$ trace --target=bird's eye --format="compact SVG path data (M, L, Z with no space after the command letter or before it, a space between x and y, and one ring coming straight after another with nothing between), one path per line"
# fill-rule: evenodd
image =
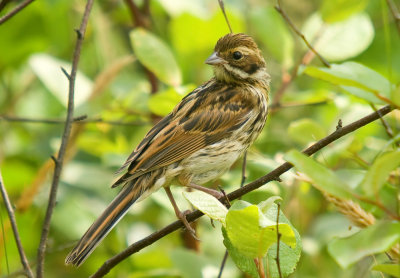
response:
M236 50L233 54L233 58L236 60L238 60L242 58L243 56L241 52L237 51Z

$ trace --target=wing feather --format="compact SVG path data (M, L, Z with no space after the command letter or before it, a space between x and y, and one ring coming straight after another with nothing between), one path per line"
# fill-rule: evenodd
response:
M203 85L183 99L177 106L174 111L162 120L154 127L149 132L137 148L130 156L123 167L129 166L128 171L118 181L114 183L113 187L149 172L179 161L187 157L208 145L214 144L228 137L248 120L251 112L255 104L250 101L250 98L246 98L242 91L226 86L218 87L218 90L209 86Z

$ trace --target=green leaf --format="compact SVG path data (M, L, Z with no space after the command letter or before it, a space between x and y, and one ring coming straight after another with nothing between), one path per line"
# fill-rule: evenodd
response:
M378 193L381 188L387 180L390 174L390 172L397 168L400 164L400 151L398 150L396 151L388 152L377 158L369 169L360 185L363 190L368 196L372 196L377 193Z
M355 14L343 21L327 24L323 21L320 14L316 13L310 17L308 21L304 24L303 33L308 40L309 41L316 41L313 44L316 50L325 58L330 61L342 61L358 55L367 49L372 42L374 37L374 31L372 22L368 15L364 13Z
M400 266L397 264L379 264L381 265L377 265L373 266L372 270L379 271L392 276L396 277L400 277Z
M324 137L326 133L323 127L315 121L311 119L304 118L299 120L291 122L288 129L288 133L291 139L299 143L304 144L308 144L313 141L316 141Z
M223 242L228 251L230 256L240 270L250 275L254 278L259 278L257 269L255 265L254 259L246 257L233 245L228 236L225 228L223 227L222 226L222 231L224 239Z
M330 68L307 67L304 71L309 76L329 82L336 85L340 85L342 89L356 96L364 99L370 102L381 104L385 102L376 97L378 94L389 99L390 97L392 86L386 78L373 70L358 63L352 62L346 62L342 64L332 64Z
M273 56L286 67L290 67L293 62L293 58L294 44L293 37L284 21L280 15L273 7L267 7L263 9L255 9L251 11L250 17L251 29L255 36L259 38Z
M229 238L233 245L244 255L251 258L260 258L264 256L272 244L276 242L277 239L276 234L276 223L264 216L256 205L251 205L243 208L243 204L238 201L239 205L233 205L226 216L226 230ZM297 243L294 238L294 233L288 224L284 224L278 223L279 230L282 235L281 240L289 245L293 246Z
M32 69L50 92L66 107L68 103L69 82L67 78L61 70L62 67L70 73L71 64L65 61L56 58L47 54L41 53L32 55L29 59L29 63ZM75 93L74 102L76 106L83 104L89 97L92 91L93 84L91 80L79 71L78 70L75 82Z
M137 28L130 32L131 43L138 60L152 72L162 81L167 84L173 86L180 86L182 79L180 70L172 53L167 45L155 35L148 31L142 28Z
M322 18L325 22L330 23L343 20L356 13L363 11L366 6L367 2L366 0L324 0L321 8L321 12Z
M311 158L303 154L296 150L292 150L287 153L285 157L286 160L291 163L301 172L308 176L312 181L314 186L318 189L326 192L340 198L346 199L350 199L352 196L348 186L331 171Z
M341 267L345 268L358 261L366 256L387 251L392 246L400 240L400 223L396 222L379 222L349 237L333 240L328 246L328 251Z
M228 209L217 199L211 195L201 191L197 191L190 192L182 192L183 195L194 207L202 212L206 215L213 219L221 222L225 225L225 220Z
M270 197L266 200L259 203L258 206L263 213L265 213L274 205L277 200L281 200L280 201L283 199L279 196L273 196L271 197Z
M293 225L290 222L283 213L280 209L279 219L279 223L285 223L290 226L294 233L296 243L294 248L292 248L285 243L281 241L279 246L280 258L280 267L283 277L286 277L293 273L300 258L302 250L302 243L300 235ZM280 278L276 262L277 248L276 242L268 251L267 256L268 260L268 264L264 264L265 266L268 265L271 277L276 278ZM276 222L278 207L275 203L271 207L264 215L275 222Z
M177 91L172 87L164 91L154 94L149 98L148 105L151 112L157 115L161 116L165 116L170 113L173 109L181 100L183 96L177 93Z
M280 241L280 266L283 276L286 277L293 272L300 258L302 247L300 235L280 210L279 218L279 222L288 224L290 226L294 233L295 248L292 248L282 241ZM240 270L249 274L253 277L258 278L258 273L254 261L254 259L244 255L231 241L226 230L222 228L224 239L224 244L227 248L230 256ZM268 249L267 256L263 258L265 269L265 273L269 271L270 275L269 277L275 278L279 278L279 275L276 264L277 244L275 243ZM276 223L277 211L277 205L272 203L272 204L263 216L269 219ZM240 207L249 207L248 203L240 204ZM257 205L263 207L263 202ZM273 196L268 200L273 200ZM276 231L274 236L276 239Z
M400 106L400 86L399 86L394 90L393 89L391 95L391 99L396 105Z

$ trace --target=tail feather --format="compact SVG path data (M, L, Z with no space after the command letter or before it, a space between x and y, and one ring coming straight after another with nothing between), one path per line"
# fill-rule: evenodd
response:
M65 263L68 264L72 264L76 266L80 266L94 250L97 246L127 212L129 208L142 194L142 192L137 192L138 190L133 189L134 184L130 183L125 185L121 192L119 193L101 215L90 227L78 243L66 258Z

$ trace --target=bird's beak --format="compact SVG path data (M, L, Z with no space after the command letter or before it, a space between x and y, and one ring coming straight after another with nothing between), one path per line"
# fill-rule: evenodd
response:
M213 65L225 64L226 62L226 61L218 56L216 52L212 53L205 61L206 64Z

